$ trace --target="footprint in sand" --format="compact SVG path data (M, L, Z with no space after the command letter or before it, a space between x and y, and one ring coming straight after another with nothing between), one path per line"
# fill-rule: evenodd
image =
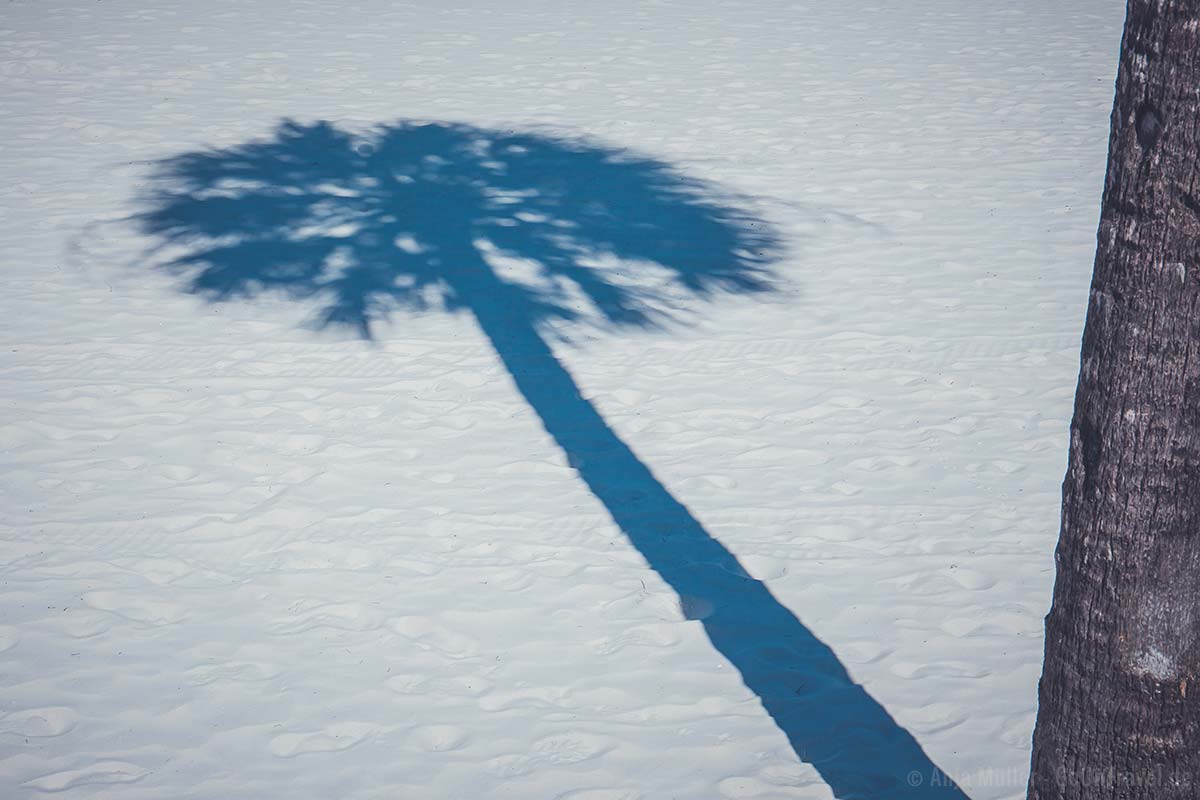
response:
M150 771L127 762L115 761L101 761L80 769L57 772L28 781L24 785L45 792L57 792L88 784L114 784L135 782Z
M640 626L632 628L617 636L603 639L591 644L592 649L598 654L604 656L615 654L630 646L662 648L674 646L679 643L679 638L664 625Z
M227 662L216 664L204 664L188 670L185 674L189 683L195 686L201 686L216 682L255 683L268 680L278 675L278 670L266 664L249 662Z
M311 753L334 752L351 748L379 730L378 726L368 723L347 721L330 725L318 731L303 733L287 733L276 736L269 744L269 751L277 757L288 758Z
M972 569L952 566L943 568L911 573L898 579L897 584L907 593L918 596L931 597L952 593L958 594L963 589L974 591L983 591L995 585L995 579L985 572Z
M892 674L905 679L912 680L933 677L962 678L978 679L989 675L991 670L964 662L950 661L930 663L898 662L890 666L889 670Z
M851 665L862 665L874 663L880 661L893 653L895 649L871 640L858 640L839 645L838 652L844 662Z
M739 559L745 571L753 578L760 581L767 581L784 577L787 573L788 564L785 560L768 556L748 555Z
M364 631L376 629L382 625L383 614L360 603L335 603L321 605L297 611L293 617L272 625L271 632L280 635L295 635L322 628L347 631Z
M537 765L536 760L528 756L519 754L511 754L496 757L484 762L483 767L493 775L499 778L512 778L522 776L534 771Z
M415 748L428 752L444 752L460 749L468 742L469 736L465 730L452 725L431 725L416 729L410 735L408 740Z
M389 678L387 682L388 688L400 694L421 694L433 696L449 695L474 697L488 693L493 687L492 681L477 674L441 677L433 677L427 674L409 673L402 673Z
M194 574L195 570L183 561L177 559L155 558L135 558L131 559L116 559L112 563L159 586L166 586Z
M86 604L96 609L108 612L141 624L158 627L179 622L186 617L184 607L175 604L151 600L144 596L125 592L95 591L84 594L82 598Z
M479 709L489 712L504 711L513 708L528 708L561 709L570 707L568 691L559 687L529 687L506 691L490 692L478 700Z
M473 639L453 631L424 617L409 616L392 619L388 624L390 628L411 641L418 647L425 650L431 650L451 659L462 659L477 655L479 648L478 643Z
M909 722L910 729L915 733L929 735L949 730L967 721L969 716L958 707L950 703L942 703L934 702L918 708L911 708L906 710L906 718Z
M592 788L569 792L557 796L556 800L643 800L643 795L636 791L628 789L608 788Z
M581 732L571 732L544 737L533 744L531 752L540 762L558 765L577 764L597 757L613 749L615 745L610 739Z
M528 754L508 754L491 759L484 764L485 769L498 777L509 778L525 775L547 765L556 766L575 765L596 758L615 748L615 743L607 738L580 732L571 732L544 737L534 743Z
M58 736L71 730L78 722L80 718L79 714L71 708L63 707L44 707L11 712L0 717L0 734L7 734L25 738Z

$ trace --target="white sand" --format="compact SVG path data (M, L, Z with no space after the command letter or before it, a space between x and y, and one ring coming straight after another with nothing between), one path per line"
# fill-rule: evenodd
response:
M394 313L372 343L304 326L316 306L275 296L209 304L153 265L152 241L125 224L151 160L269 135L282 117L354 128L408 118L582 133L752 196L791 249L776 267L785 289L764 298L714 298L671 329L635 333L586 329L554 350L605 419L672 495L832 652L857 683L975 800L1023 797L1079 340L1090 273L1122 4L912 0L903 3L659 2L441 4L50 2L17 1L0 9L0 248L3 260L0 452L0 796L86 798L830 798L829 762L855 758L856 716L831 702L812 751L799 754L703 627L733 597L680 597L629 542L548 434L468 315ZM928 798L954 796L917 764Z

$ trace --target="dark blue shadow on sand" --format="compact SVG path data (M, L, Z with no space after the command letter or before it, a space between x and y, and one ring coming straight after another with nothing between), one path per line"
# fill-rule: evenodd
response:
M271 136L233 147L186 153L159 163L135 219L143 231L156 237L164 266L182 276L187 290L216 302L274 292L313 305L317 327L345 326L368 340L394 311L435 309L472 314L522 394L587 486L650 566L682 598L701 598L715 610L700 621L714 647L735 667L802 760L814 766L838 798L965 800L913 739L865 689L853 681L835 654L717 541L607 424L554 354L545 337L572 321L609 329L669 326L688 302L728 294L763 294L775 289L770 267L782 251L779 236L742 201L657 160L587 140L534 131L490 130L459 124L396 123L353 134L330 124L283 121Z

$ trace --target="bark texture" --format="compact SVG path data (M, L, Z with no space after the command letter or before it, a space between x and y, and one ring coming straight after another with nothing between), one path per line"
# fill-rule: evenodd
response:
M1122 42L1096 257L1083 342L1063 499L1054 601L1046 622L1046 648L1028 794L1031 800L1180 799L1200 798L1200 0L1130 0Z

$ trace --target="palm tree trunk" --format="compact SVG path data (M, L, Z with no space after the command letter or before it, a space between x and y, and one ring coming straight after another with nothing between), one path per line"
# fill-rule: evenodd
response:
M816 768L838 798L966 800L905 730L846 671L835 654L782 605L762 582L749 577L733 554L712 537L610 428L592 404L582 397L573 378L520 309L520 297L489 271L473 288L472 311L521 393L537 413L546 431L567 455L584 482L651 567L681 598L700 598L715 609L700 621L715 648L739 671L747 688L757 696L800 758Z
M1111 126L1108 164L1065 479L1053 606L1046 620L1046 648L1028 794L1030 800L1182 800L1200 797L1200 492L1200 0L1131 0L1128 6Z

